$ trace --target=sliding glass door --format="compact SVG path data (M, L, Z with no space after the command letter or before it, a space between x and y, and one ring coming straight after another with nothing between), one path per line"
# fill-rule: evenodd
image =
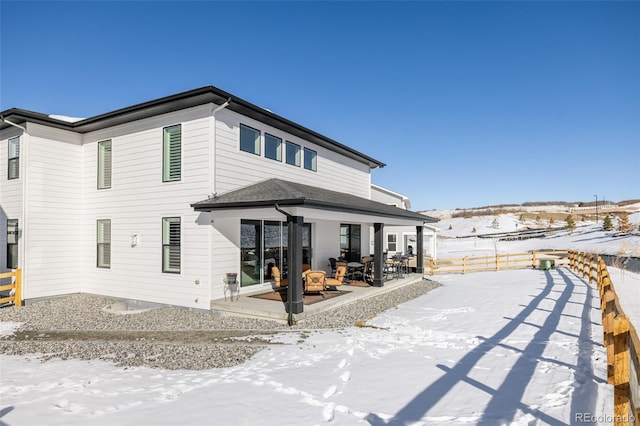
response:
M286 222L253 220L241 220L241 286L248 286L273 281L272 267L277 266L280 270L282 279L287 277L288 230ZM303 240L303 256L302 263L311 264L311 224L304 224L302 240Z
M359 262L361 259L361 225L349 224L340 224L340 248L341 256L349 262Z

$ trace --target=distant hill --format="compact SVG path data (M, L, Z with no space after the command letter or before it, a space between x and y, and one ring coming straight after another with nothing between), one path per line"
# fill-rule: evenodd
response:
M420 213L439 219L454 218L458 217L463 218L468 218L480 216L488 216L504 214L533 213L542 213L557 214L561 213L570 214L595 214L596 200L588 202L572 202L558 201L536 202L527 202L520 204L505 204L468 208L461 208L442 210L437 209L420 211ZM598 210L603 213L607 211L616 212L623 211L630 212L640 211L640 200L635 199L615 202L609 200L598 202Z

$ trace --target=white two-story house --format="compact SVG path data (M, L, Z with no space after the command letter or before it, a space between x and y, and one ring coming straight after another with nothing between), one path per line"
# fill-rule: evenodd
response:
M424 224L436 219L371 200L371 171L385 164L362 153L210 85L77 121L14 108L0 113L0 272L21 267L23 274L23 296L26 301L42 297L81 292L204 309L209 309L211 301L224 297L224 280L228 273L238 274L242 292L272 285L268 264L276 264L289 275L294 313L301 310L300 269L303 262L317 269L328 269L327 259L345 251L354 259L382 250L384 225L410 225L420 232ZM376 245L370 248L370 229L374 229Z

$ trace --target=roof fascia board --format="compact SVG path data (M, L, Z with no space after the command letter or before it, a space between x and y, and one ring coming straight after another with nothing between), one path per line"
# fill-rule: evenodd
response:
M372 168L384 167L385 163L379 161L345 145L251 103L213 86L204 87L138 104L102 114L72 123L54 119L44 114L13 108L0 113L0 116L13 117L25 121L31 121L81 133L85 133L134 121L209 103L220 105L231 99L228 109L257 120L266 124L315 143L320 146L365 164Z
M369 210L364 208L359 208L337 203L317 202L313 200L299 199L290 199L286 200L271 200L252 202L244 202L226 203L218 205L214 204L199 203L195 203L191 205L196 211L206 211L240 209L252 209L278 205L282 207L307 207L316 209L373 216L390 219L398 219L408 221L424 223L428 223L437 222L433 218L409 211L400 209L399 214Z

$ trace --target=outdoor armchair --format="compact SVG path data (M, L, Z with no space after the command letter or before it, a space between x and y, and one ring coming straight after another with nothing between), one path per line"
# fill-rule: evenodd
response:
M288 281L286 278L282 279L280 273L279 269L277 266L273 266L271 270L272 275L274 280L274 284L275 288L280 288L289 286L288 285Z
M326 278L325 281L325 285L328 287L332 287L341 286L345 277L347 270L348 269L344 266L338 266L336 270L335 277L336 278Z
M326 272L319 270L310 270L304 273L304 292L323 292L325 284Z

